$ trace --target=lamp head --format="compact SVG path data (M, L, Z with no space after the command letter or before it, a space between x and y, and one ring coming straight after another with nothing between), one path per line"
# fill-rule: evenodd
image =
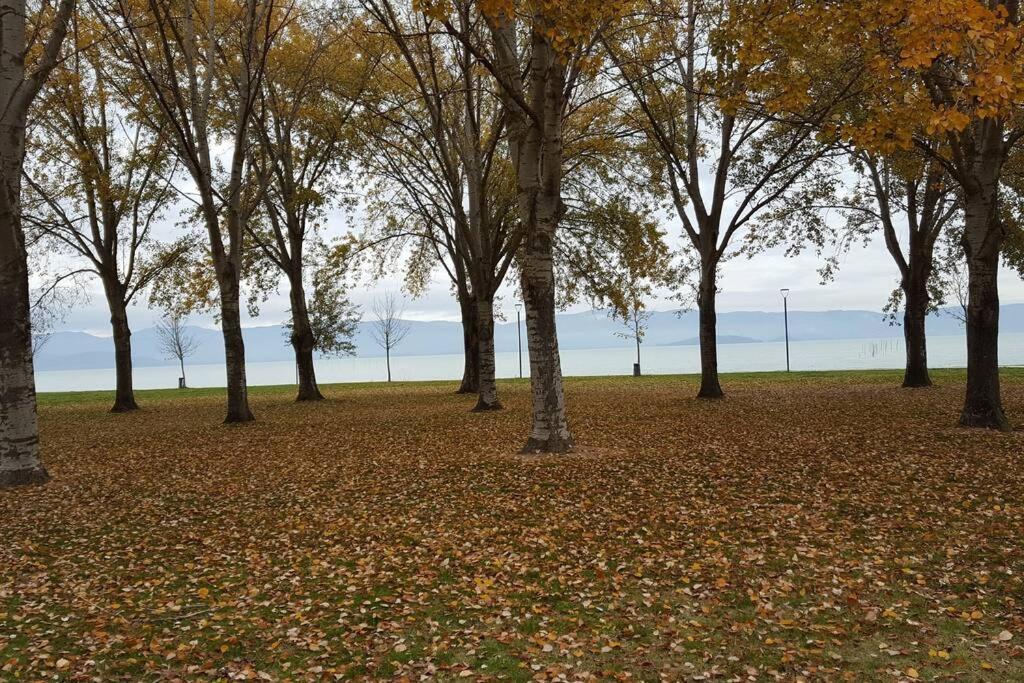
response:
M784 299L788 297L790 290L789 288L783 288L779 290L781 294Z

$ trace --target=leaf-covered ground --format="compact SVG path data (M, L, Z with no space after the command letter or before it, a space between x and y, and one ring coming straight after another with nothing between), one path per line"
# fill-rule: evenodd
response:
M694 377L570 380L566 386L579 453L534 459L514 455L528 427L526 384L502 383L505 412L470 414L473 398L453 395L450 383L327 387L322 405L293 405L290 388L253 390L256 424L223 427L220 392L141 393L142 413L108 415L106 395L43 396L41 413L46 463L55 479L45 487L0 493L0 679L126 680L287 679L740 680L1024 680L1024 432L1002 434L956 428L964 375L947 371L933 390L901 391L896 373L725 377L726 401L697 402ZM1024 419L1024 371L1006 372L1004 398L1011 416Z

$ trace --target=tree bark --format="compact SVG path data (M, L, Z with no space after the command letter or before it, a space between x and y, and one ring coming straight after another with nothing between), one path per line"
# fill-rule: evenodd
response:
M965 207L965 230L962 242L967 256L969 280L968 287L967 334L968 375L965 402L960 419L961 426L1009 430L1010 426L1001 403L998 358L999 301L997 280L1002 232L1002 227L998 223L997 188L993 186L979 196L967 195Z
M310 324L304 289L299 275L298 281L292 277L290 294L292 317L292 326L291 343L294 350L298 372L298 390L296 401L316 401L325 399L318 388L316 379L313 355L316 343L312 328Z
M720 385L718 373L716 297L717 291L714 267L709 268L705 267L702 271L698 294L699 330L699 338L701 365L701 384L697 397L707 399L724 398L724 393Z
M111 412L117 413L130 412L138 409L133 390L133 374L131 344L131 331L129 326L122 284L108 272L102 276L102 280L110 314L110 319L115 355L115 372L116 380L115 397Z
M240 290L237 275L229 265L225 273L218 278L220 287L222 327L225 349L228 401L225 423L241 423L255 420L248 403L244 343L241 326L240 305Z
M527 453L547 452L558 453L571 451L573 444L567 421L555 319L555 300L551 234L534 230L527 240L521 284L525 306L533 405L533 417L531 433L521 452Z
M464 296L459 296L464 342L464 371L462 381L456 393L461 394L479 393L480 388L480 343L478 335L478 321L477 306L475 298Z
M930 271L930 263L927 268L921 261L923 254L915 254L912 250L909 276L903 287L905 299L905 309L903 321L906 357L905 375L902 386L906 388L920 388L932 386L928 368L926 337L926 320L929 302L927 286L927 275Z
M386 358L387 378L387 382L392 382L392 377L390 363L390 347L387 345L385 349L386 353Z
M929 372L927 359L926 328L927 303L922 303L918 300L913 300L908 296L904 319L904 334L906 350L906 365L902 387L907 388L920 388L932 386Z
M29 287L23 237L18 219L8 206L0 207L0 488L45 482L50 478L40 460L29 307Z
M477 302L477 315L479 346L479 388L478 401L473 411L478 412L500 410L502 406L497 396L494 333L493 303L490 298L480 297Z
M139 408L134 396L131 342L131 333L124 306L122 304L112 310L111 319L115 352L115 363L116 381L115 400L111 412L120 413L133 411Z

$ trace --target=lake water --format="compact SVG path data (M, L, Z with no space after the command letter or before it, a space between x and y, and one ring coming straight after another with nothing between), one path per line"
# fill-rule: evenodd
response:
M792 370L826 370L903 368L904 362L902 338L870 340L797 341L790 344ZM630 375L636 349L629 347L562 351L562 366L564 375ZM785 346L783 342L719 345L719 365L722 372L785 370ZM395 380L429 380L458 379L462 375L463 357L459 354L428 356L397 356L392 358L392 373ZM317 360L317 379L323 383L382 381L386 379L385 359L381 356ZM38 391L112 390L114 386L114 369L43 371L35 373ZM642 348L643 373L648 374L682 374L700 372L698 346L652 346ZM929 362L932 367L963 367L966 363L966 342L963 336L934 336L929 339ZM247 374L250 385L288 384L295 381L295 365L289 361L248 363ZM139 367L135 369L135 387L141 389L176 387L179 367L170 365L166 367ZM225 386L225 368L219 364L186 366L189 385L195 387ZM1002 365L1024 365L1024 334L1004 334L1000 340L1000 360ZM497 353L496 361L498 377L514 377L518 375L517 353ZM528 376L529 370L524 348L524 371Z

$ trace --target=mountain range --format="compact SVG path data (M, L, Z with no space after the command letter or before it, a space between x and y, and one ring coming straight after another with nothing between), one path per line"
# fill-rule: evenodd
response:
M793 311L789 313L789 332L791 341L841 339L879 339L903 335L901 329L891 325L882 313L863 310L834 310L830 311ZM112 338L74 331L64 331L52 334L36 356L37 370L66 370L113 368ZM627 346L635 342L618 334L628 331L619 321L610 318L606 310L559 314L557 324L560 347L565 350ZM782 340L785 335L782 312L719 312L718 333L720 343L747 343ZM393 355L433 355L462 353L462 331L460 322L438 321L408 321L410 330L404 341L392 351ZM648 322L644 345L688 345L698 343L697 311L653 311ZM282 325L248 327L244 331L247 362L290 360L293 356ZM191 364L216 364L225 361L222 338L218 329L190 327L198 343L197 351L186 361ZM155 328L137 330L132 337L134 363L139 367L172 365L161 353ZM946 311L929 316L928 333L932 335L963 335L963 325ZM1024 304L1009 304L1001 307L1001 332L1024 333ZM373 341L370 320L363 320L354 339L358 356L381 356L384 352ZM496 324L495 343L497 352L516 351L518 342L515 320ZM525 346L525 320L522 331Z

